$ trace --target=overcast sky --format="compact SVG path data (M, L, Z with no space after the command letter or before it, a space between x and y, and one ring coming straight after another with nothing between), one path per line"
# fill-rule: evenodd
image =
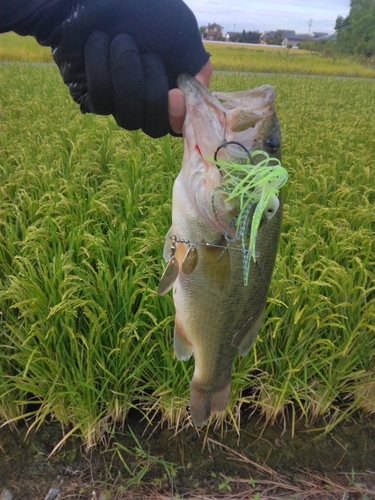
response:
M199 26L205 26L210 23L217 23L224 27L224 34L228 31L259 31L283 29L294 30L298 33L308 33L311 19L311 31L333 33L337 16L347 17L350 9L350 0L185 0L196 16Z

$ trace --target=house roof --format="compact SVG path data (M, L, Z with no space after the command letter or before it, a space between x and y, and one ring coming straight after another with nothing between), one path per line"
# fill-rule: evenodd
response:
M290 36L286 36L287 39L292 41L301 41L308 40L312 38L311 35L307 34L297 34Z
M322 36L318 36L314 37L314 41L329 40L336 41L336 34L330 34L332 35L326 34Z
M307 39L306 37L301 37L295 36L293 37L284 37L283 39L283 43L292 42L296 43L304 41L308 40Z
M281 30L276 30L280 32L281 32L283 36L292 36L296 34L294 30L287 30L279 29Z
M261 34L260 38L275 38L277 35L277 33L281 33L282 36L285 37L295 36L296 34L294 30L287 30L279 29L275 31L265 31Z
M222 30L224 29L223 26L222 26L218 24L214 23L213 24L209 24L208 23L207 30L215 30L215 28L218 30Z
M330 39L334 41L336 40L336 35L330 35L326 34L322 36L316 36L314 37L310 35L306 34L298 34L292 37L284 37L283 40L284 43L291 42L300 42L304 41L309 40L314 42L322 40L326 40Z

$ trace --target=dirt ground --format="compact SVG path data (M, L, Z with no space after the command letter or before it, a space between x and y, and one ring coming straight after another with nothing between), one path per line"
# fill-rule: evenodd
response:
M79 499L85 500L156 499L265 499L366 500L375 499L375 419L352 419L337 425L331 433L323 434L319 428L307 428L301 423L297 424L293 437L290 428L277 424L263 430L261 421L255 416L242 418L240 437L232 430L219 429L206 432L189 427L179 432L156 425L147 428L138 413L130 414L127 426L103 447L85 451L80 441L72 438L57 452L50 457L51 452L62 437L61 427L55 421L28 435L25 423L13 431L8 427L0 428L0 500Z

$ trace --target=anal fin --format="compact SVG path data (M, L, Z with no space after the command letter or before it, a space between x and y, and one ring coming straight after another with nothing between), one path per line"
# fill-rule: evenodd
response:
M245 356L249 351L253 344L260 330L264 315L266 306L264 306L261 310L257 317L255 321L252 325L250 329L246 334L242 340L238 348L238 351L241 356Z
M191 357L192 353L192 347L191 345L182 334L179 327L177 321L176 317L174 332L174 348L176 355L177 359L181 361L186 361Z

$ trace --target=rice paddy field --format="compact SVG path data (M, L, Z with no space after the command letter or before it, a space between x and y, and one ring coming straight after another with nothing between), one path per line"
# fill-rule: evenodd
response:
M155 141L138 132L120 130L111 118L80 114L53 65L3 64L0 70L0 422L12 425L28 417L31 428L52 420L60 423L66 431L56 450L72 436L79 436L88 448L105 441L126 423L129 412L136 407L150 424L163 423L176 431L189 427L188 400L194 361L177 362L173 349L174 308L171 296L159 297L156 292L163 269L162 248L171 217L172 186L182 161L183 141L169 136ZM240 432L242 410L250 408L263 418L264 425L282 421L293 428L300 419L307 425L324 422L322 430L329 431L353 415L370 416L375 412L375 184L372 177L375 169L375 81L370 78L313 78L304 75L215 73L210 88L222 91L244 90L268 83L276 88L278 114L282 129L283 165L290 175L285 191L285 212L278 257L265 318L258 340L248 356L235 358L232 390L226 415L212 418L210 425ZM233 68L227 61L228 49L210 48L216 68L251 71L258 52L248 51L248 61L232 58ZM340 75L364 76L355 64L350 71L346 68ZM272 71L274 59L269 59L269 66L255 71ZM310 56L299 55L308 66L312 67ZM332 63L332 76L341 64ZM238 49L242 58L247 49Z
M375 78L375 68L371 66L365 66L357 59L346 57L323 57L318 53L305 50L291 49L282 47L242 44L219 43L205 42L206 51L210 52L213 64L216 70L244 72L255 72L334 76L353 76L371 78Z

